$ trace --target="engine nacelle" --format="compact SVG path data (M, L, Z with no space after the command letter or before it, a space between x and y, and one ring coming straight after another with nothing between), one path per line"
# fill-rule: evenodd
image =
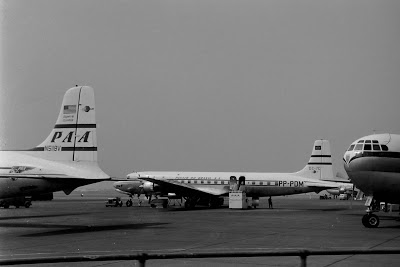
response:
M143 190L146 195L150 195L160 191L160 186L151 182L145 181L147 182L144 182L142 186Z
M339 193L342 194L346 193L346 188L342 187L339 188Z

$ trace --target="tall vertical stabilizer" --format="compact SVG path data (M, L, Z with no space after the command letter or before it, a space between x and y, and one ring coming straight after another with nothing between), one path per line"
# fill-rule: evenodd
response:
M312 154L307 165L300 171L295 173L304 177L322 180L330 180L334 179L333 173L332 162L332 158L331 153L330 144L328 140L316 140L313 147Z
M57 121L49 136L38 146L30 150L37 151L36 156L58 161L89 161L93 162L97 161L97 150L96 129L95 108L94 93L92 88L87 86L78 86L70 89L65 93Z

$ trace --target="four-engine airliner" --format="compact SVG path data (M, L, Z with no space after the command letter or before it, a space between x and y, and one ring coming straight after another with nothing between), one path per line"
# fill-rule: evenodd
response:
M372 212L379 211L379 203L384 202L394 204L400 204L400 135L386 133L384 134L376 134L363 137L353 142L345 153L343 158L344 162L344 167L351 181L362 191L368 196L366 203L368 207L367 212L362 218L362 222L365 227L373 228L379 226L379 217Z
M197 204L213 207L217 207L223 205L223 196L227 196L231 190L241 190L245 192L248 197L253 197L253 203L257 202L259 197L284 195L299 194L310 192L319 192L325 189L342 187L342 184L323 180L333 180L332 161L329 140L316 140L313 147L311 156L308 163L301 171L293 173L266 173L244 172L149 172L135 172L127 175L127 179L139 179L144 181L142 187L145 194L156 194L167 195L173 193L175 197L181 197L185 199L185 207L192 208Z
M54 128L45 140L38 146L26 150L0 151L0 198L3 199L47 193L63 190L68 195L77 187L110 179L110 177L99 168L97 161L97 145L95 111L94 93L92 88L87 86L78 86L68 90L64 96L60 112Z

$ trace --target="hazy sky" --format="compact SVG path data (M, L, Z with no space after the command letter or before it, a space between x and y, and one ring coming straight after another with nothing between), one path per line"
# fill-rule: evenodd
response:
M38 145L50 132L56 120L64 92L77 84L91 86L95 89L98 129L99 163L109 175L123 177L134 170L235 171L289 172L300 170L308 161L314 140L323 138L331 141L335 170L343 172L342 159L344 150L357 138L376 132L400 133L400 1L369 0L335 1L266 0L132 1L53 1L1 0L1 121L1 149L28 148Z

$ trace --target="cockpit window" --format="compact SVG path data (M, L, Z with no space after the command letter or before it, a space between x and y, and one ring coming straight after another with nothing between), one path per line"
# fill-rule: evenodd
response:
M371 140L366 140L365 143L371 143Z
M373 144L373 150L380 151L381 149L379 145L377 144Z
M372 150L371 145L372 144L365 144L364 146L364 150Z
M389 150L387 146L385 145L381 145L382 151L388 151Z
M372 143L379 143L378 140L372 140Z
M364 143L364 140L359 140L358 143Z
M347 151L352 151L353 150L355 145L353 143L348 149Z
M363 144L357 144L355 147L355 151L358 151L362 150L363 146Z

